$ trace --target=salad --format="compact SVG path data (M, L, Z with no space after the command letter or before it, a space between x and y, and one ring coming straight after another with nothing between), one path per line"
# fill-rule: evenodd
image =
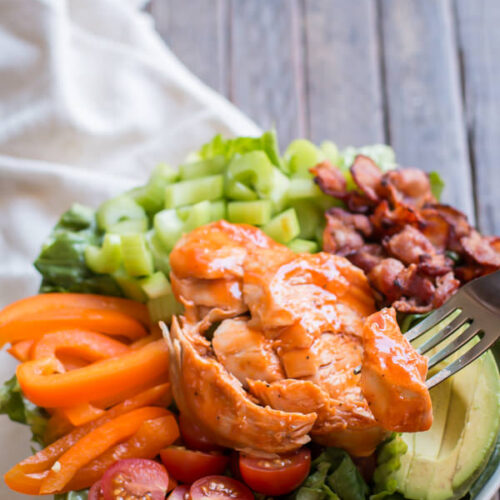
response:
M259 137L228 139L217 136L175 169L163 164L156 167L146 184L107 201L96 209L75 204L60 218L34 264L42 276L40 294L17 302L0 311L0 341L20 363L14 376L0 389L0 412L32 428L34 453L5 473L6 484L16 492L33 495L53 494L58 500L138 498L292 498L301 500L438 499L474 497L499 462L500 378L494 356L490 351L462 371L429 392L425 386L428 362L401 335L469 280L500 268L500 238L481 236L458 210L438 202L444 184L437 173L426 174L416 169L397 169L393 151L383 144L340 151L328 140L318 147L303 138L292 142L281 156L273 130Z

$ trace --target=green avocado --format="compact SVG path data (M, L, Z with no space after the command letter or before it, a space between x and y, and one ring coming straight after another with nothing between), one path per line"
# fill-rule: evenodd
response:
M466 493L487 462L494 448L500 425L500 381L497 364L492 353L487 352L469 366L430 391L433 404L434 423L429 431L418 433L402 434L401 438L407 443L408 449L407 453L401 457L401 467L392 474L397 483L397 490L408 499L417 500L440 500L459 499Z

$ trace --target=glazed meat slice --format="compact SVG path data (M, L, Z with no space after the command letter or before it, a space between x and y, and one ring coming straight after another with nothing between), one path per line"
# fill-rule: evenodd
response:
M361 375L361 388L375 417L383 428L399 432L416 432L428 430L432 423L432 406L428 390L425 385L425 381L427 373L427 359L416 352L401 333L397 323L394 309L384 309L369 317L366 322L363 331L363 341L364 351Z

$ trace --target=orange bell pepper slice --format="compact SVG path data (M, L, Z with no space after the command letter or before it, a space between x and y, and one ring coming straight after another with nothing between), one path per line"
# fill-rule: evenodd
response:
M179 429L175 417L171 414L152 420L145 421L134 435L126 441L116 445L108 450L96 459L79 469L73 478L62 491L80 490L89 487L97 481L112 464L119 460L127 458L140 458L153 459L158 455L161 449L172 444L179 438Z
M132 300L114 297L91 294L65 293L46 293L24 298L9 305L0 311L0 326L10 322L41 313L50 311L55 313L69 308L80 309L95 309L119 312L128 315L140 322L145 326L149 327L150 321L147 307L143 304Z
M36 343L31 352L31 359L41 359L47 357L57 357L57 354L62 351L66 354L89 361L96 361L124 354L130 350L128 346L119 341L102 334L91 331L79 329L73 329L71 330L63 330L46 334Z
M53 373L60 370L60 362L55 358L48 358L26 362L18 366L16 372L20 386L25 396L36 405L49 408L54 407L71 406L94 401L112 396L118 387L122 390L131 389L153 381L162 375L168 373L169 358L167 344L162 340L158 340L136 350L132 350L118 357L111 358L97 362L82 368L63 373Z
M101 416L105 413L105 410L97 407L89 403L81 403L83 404L70 407L60 409L61 414L68 419L69 422L74 426L79 426L91 421Z
M10 354L20 362L24 362L30 359L30 353L32 348L36 341L32 339L27 340L23 340L15 343L6 351Z
M147 335L147 331L144 325L131 316L119 311L100 309L89 309L67 308L59 310L48 310L0 324L0 347L9 342L14 343L22 340L39 339L46 333L61 330L78 328L90 330L110 335L124 337L130 340L136 340Z
M79 469L93 460L113 446L136 433L144 421L161 417L169 414L167 410L157 407L143 407L120 416L95 429L83 437L61 456L57 460L59 465L57 469L52 467L40 487L40 494L52 494L61 491L74 476Z

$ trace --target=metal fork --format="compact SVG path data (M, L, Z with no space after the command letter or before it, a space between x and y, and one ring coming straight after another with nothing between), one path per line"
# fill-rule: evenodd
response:
M430 389L470 364L492 346L500 337L500 270L472 281L465 285L442 306L428 316L417 325L406 333L405 337L411 342L420 337L452 314L456 314L452 321L416 349L420 354L424 354L440 344L455 333L466 324L466 329L430 358L428 365L429 369L449 357L477 335L481 335L481 339L457 359L427 380L426 385Z

